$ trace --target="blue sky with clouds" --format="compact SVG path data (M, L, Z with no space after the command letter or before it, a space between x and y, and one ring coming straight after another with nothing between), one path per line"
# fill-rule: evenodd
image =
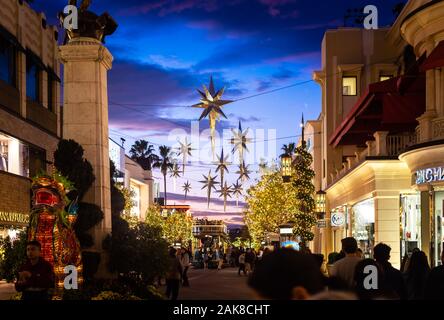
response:
M325 29L343 26L343 18L347 9L373 4L378 6L381 26L389 25L394 19L392 8L401 0L324 0L318 1L296 0L158 0L150 1L136 0L116 1L92 0L91 10L97 13L109 12L119 24L117 31L105 41L115 59L113 67L109 74L110 136L116 140L125 137L128 148L136 138L142 137L156 144L174 144L175 138L168 138L174 129L181 128L190 131L190 122L199 119L200 110L186 107L199 101L199 96L196 90L209 82L210 74L214 77L216 88L226 86L225 98L233 100L310 80L313 70L319 69L321 64L320 47ZM306 119L317 118L320 111L321 95L319 86L312 81L302 85L248 99L234 102L223 108L229 119L222 122L218 128L225 129L236 127L239 120L254 133L261 129L274 134L279 138L298 135L300 130L298 125L303 111ZM207 163L189 167L189 174L177 181L176 194L170 198L181 202L181 186L185 180L191 179L193 186L191 205L195 205L197 214L225 216L230 223L238 223L240 209L230 204L228 213L223 213L220 202L215 201L211 210L206 210L198 200L206 196L196 181L201 180L201 174L215 168ZM36 1L32 6L39 11L44 11L50 23L57 23L56 15L68 2L61 0ZM279 140L268 147L277 149L269 155L278 154L281 145L297 138ZM209 149L208 142L205 138L200 147ZM252 169L257 169L258 158L250 164ZM208 128L208 122L202 121L201 130ZM229 175L230 182L236 181L236 175ZM169 191L174 192L172 184ZM234 165L231 171L237 171Z

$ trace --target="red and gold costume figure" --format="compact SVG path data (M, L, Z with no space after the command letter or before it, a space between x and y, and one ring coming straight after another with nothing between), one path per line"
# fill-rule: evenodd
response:
M62 290L65 277L64 268L69 265L76 266L78 274L78 279L81 283L81 273L82 269L80 245L75 233L73 226L76 220L76 204L70 202L66 195L66 190L71 189L71 184L66 179L55 173L54 177L46 176L39 176L34 179L32 185L33 199L29 230L28 231L28 240L36 240L40 242L41 246L41 257L53 265L56 276L57 289ZM64 209L69 205L68 212Z

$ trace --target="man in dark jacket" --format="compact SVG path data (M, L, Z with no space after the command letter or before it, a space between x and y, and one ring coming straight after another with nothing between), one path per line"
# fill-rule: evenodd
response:
M437 267L433 268L430 273L428 279L426 283L425 294L425 299L436 300L444 300L444 250L441 256L442 265Z
M401 272L393 267L389 262L391 249L389 246L383 243L380 243L374 247L374 258L381 268L383 272L382 276L384 288L387 294L395 294L399 299L403 300L407 300L407 291L405 283Z
M25 264L19 268L18 277L15 287L18 292L22 292L22 300L50 300L50 295L49 291L55 287L55 277L53 268L51 264L43 259L40 255L41 253L41 244L37 241L31 241L27 243L26 251L28 259Z

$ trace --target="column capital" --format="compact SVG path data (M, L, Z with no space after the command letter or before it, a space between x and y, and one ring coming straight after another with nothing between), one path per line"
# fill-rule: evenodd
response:
M106 69L109 70L112 68L113 57L109 50L99 41L95 39L91 38L75 38L70 41L65 45L59 47L59 56L63 64L70 62L77 62L94 61L103 64Z

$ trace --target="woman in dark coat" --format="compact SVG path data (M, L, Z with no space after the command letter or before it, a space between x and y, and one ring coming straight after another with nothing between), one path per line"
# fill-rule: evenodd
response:
M424 299L424 294L425 286L430 270L426 254L422 250L413 252L411 257L405 274L404 274L407 290L409 300L420 300Z

